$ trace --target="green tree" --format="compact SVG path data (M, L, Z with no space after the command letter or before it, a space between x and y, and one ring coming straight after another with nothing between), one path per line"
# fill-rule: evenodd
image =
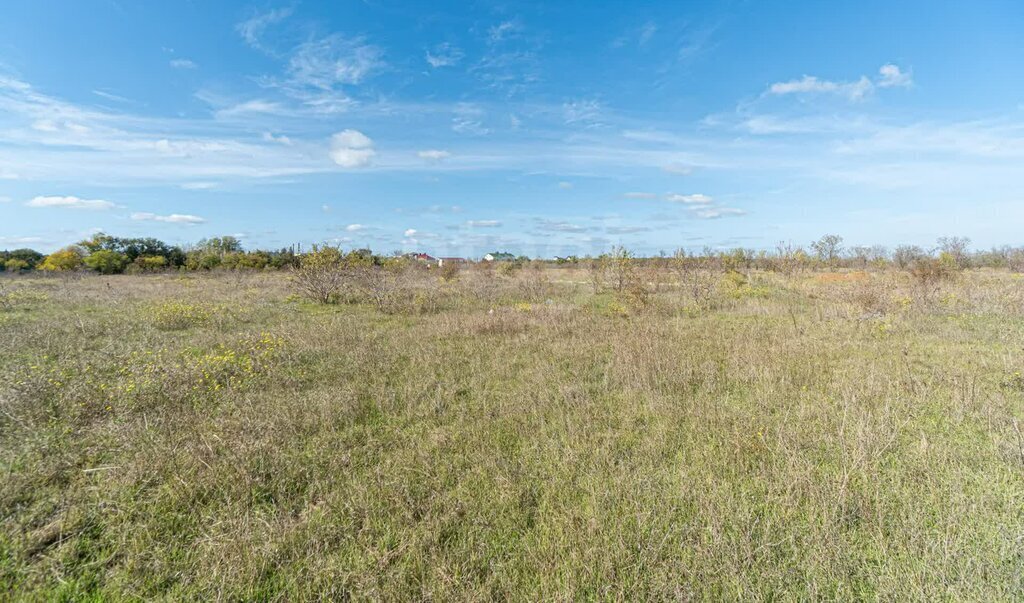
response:
M83 262L83 254L79 248L72 246L53 253L46 257L41 264L36 267L40 270L55 272L64 272L76 270L82 266Z
M129 263L129 259L125 254L105 249L100 249L93 252L84 258L85 265L94 270L103 274L115 274L123 272L125 268Z

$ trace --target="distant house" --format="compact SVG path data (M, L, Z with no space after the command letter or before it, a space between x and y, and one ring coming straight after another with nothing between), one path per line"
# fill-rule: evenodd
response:
M425 253L418 253L414 252L405 254L405 258L415 261L421 262L430 265L439 264L439 260Z
M458 264L462 264L467 262L466 258L456 257L443 257L437 259L437 265L442 266L446 264L451 264L453 265Z
M500 261L514 261L515 257L513 254L505 252L492 252L494 253L489 253L482 257L484 260L489 262Z

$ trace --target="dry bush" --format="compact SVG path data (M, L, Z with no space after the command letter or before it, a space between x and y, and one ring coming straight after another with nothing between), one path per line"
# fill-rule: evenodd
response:
M455 262L447 262L442 265L439 271L439 276L443 281L450 282L458 280L461 269L460 265Z
M678 250L672 259L671 265L676 275L681 295L687 298L698 308L706 309L712 307L717 293L719 274L714 270L707 257L688 257L684 250Z
M336 301L346 282L348 276L343 268L344 259L340 251L333 247L327 246L315 249L310 253L306 254L301 257L299 266L292 271L292 282L300 294L312 301L324 304Z
M924 300L929 299L946 282L953 280L957 272L956 267L949 262L929 257L915 259L910 265L908 272L915 287L916 293Z

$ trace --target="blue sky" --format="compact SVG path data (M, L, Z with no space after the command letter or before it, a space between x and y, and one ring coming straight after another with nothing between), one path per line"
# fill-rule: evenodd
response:
M942 235L968 235L978 247L1020 243L1024 211L1024 6L1018 1L938 2L467 2L130 2L126 0L6 0L0 10L0 249L27 246L49 251L100 230L123 236L154 236L179 244L221 234L238 234L249 248L328 242L353 247L473 256L499 249L539 256L598 253L618 243L643 253L704 246L770 248L780 241L803 244L827 232L843 235L850 244L929 244Z

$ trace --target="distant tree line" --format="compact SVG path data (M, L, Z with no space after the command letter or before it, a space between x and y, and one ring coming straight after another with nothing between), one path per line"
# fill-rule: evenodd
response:
M202 271L219 270L276 270L298 267L305 255L292 248L273 250L245 250L238 238L231 236L208 238L183 248L152 238L127 238L98 233L87 239L47 255L26 248L0 251L0 272L18 273L36 270L50 272L92 271L105 274L160 272L170 270ZM711 268L733 269L793 270L830 268L860 269L891 266L907 270L927 260L938 262L948 268L992 267L1024 272L1024 247L999 247L984 251L971 251L969 238L961 237L940 237L931 249L904 244L891 249L881 246L844 246L842 236L826 235L804 247L782 244L771 250L736 248L728 250L706 248L700 252L677 251L672 257L677 261L687 261ZM378 255L367 249L356 249L343 254L346 263L375 266L385 266L398 255ZM612 258L614 252L596 257L560 257L550 261L554 265L569 266ZM530 262L529 258L495 251L493 260L518 266ZM663 253L658 256L644 258L630 254L631 261L641 264L663 262L670 256Z
M0 251L0 271L21 272L36 270L51 272L68 272L88 270L106 274L158 272L169 270L259 269L280 269L298 265L298 255L291 248L274 251L256 250L246 251L237 237L228 236L205 239L185 248L169 244L154 238L125 238L99 233L87 239L47 255L28 249L18 249L11 251Z

